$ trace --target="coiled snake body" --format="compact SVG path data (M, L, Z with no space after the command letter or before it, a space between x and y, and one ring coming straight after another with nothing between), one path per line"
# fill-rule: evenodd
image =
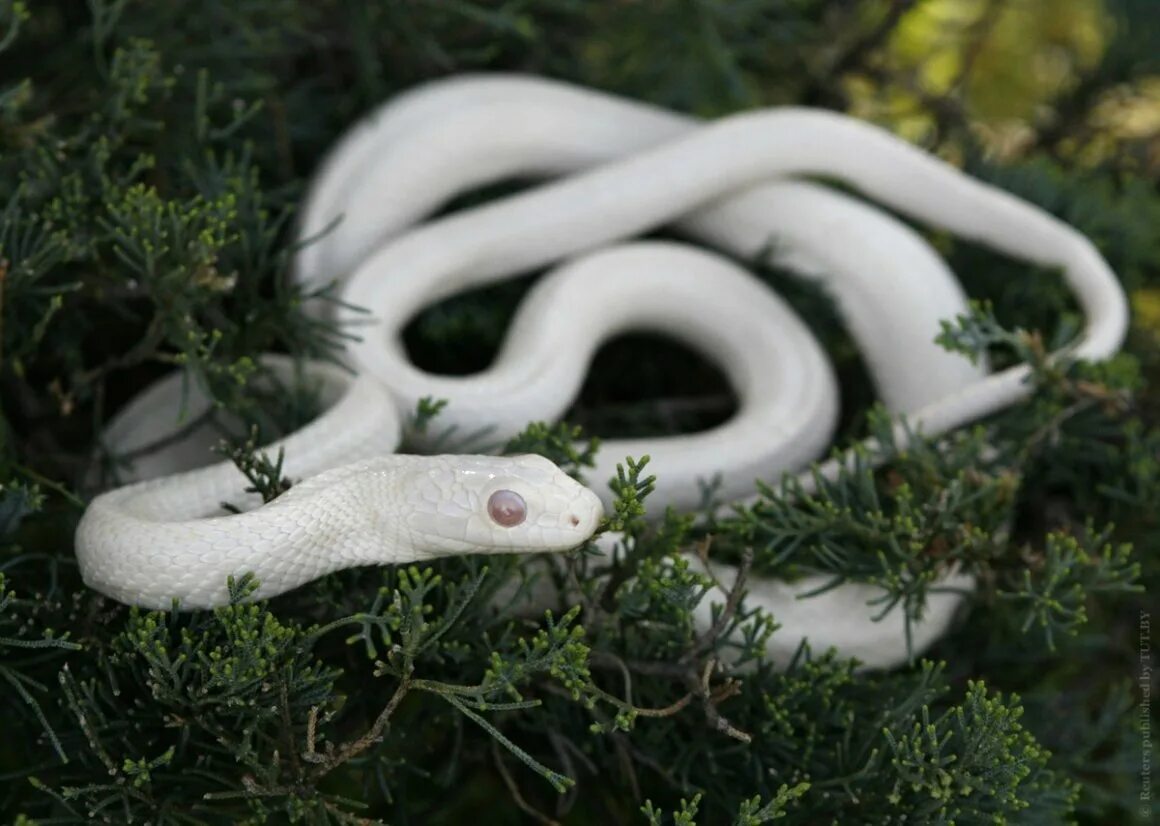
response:
M208 607L225 601L225 576L253 570L266 597L347 566L434 558L443 554L551 551L574 547L593 535L604 501L539 457L396 455L401 417L426 396L450 402L438 422L470 433L485 425L499 444L534 421L561 417L578 392L588 364L599 343L626 330L650 329L683 340L722 366L738 398L738 414L712 431L672 437L604 442L593 479L604 481L624 456L649 454L659 481L652 508L697 506L704 481L720 476L719 496L736 502L754 494L754 480L801 469L829 446L838 410L838 386L825 355L807 328L777 296L729 259L681 243L625 240L663 225L745 260L770 247L779 263L825 284L862 352L883 403L932 436L1008 406L1028 392L1024 367L993 374L933 344L939 321L967 311L963 288L923 238L878 208L802 177L835 178L897 212L1036 265L1060 268L1088 318L1071 355L1100 359L1115 352L1126 329L1126 302L1114 276L1091 243L1072 228L1021 200L979 182L875 127L829 112L790 108L740 114L708 125L639 103L540 79L489 75L441 81L408 93L369 116L341 140L316 177L301 222L295 276L306 288L341 281L337 317L362 336L347 352L357 379L329 366L306 364L331 407L312 424L284 440L289 475L304 480L273 502L238 515L222 515L219 502L244 500L242 476L229 463L187 471L205 461L204 438L196 433L133 465L133 478L154 477L94 498L78 529L77 554L86 583L120 600L155 607ZM770 639L771 654L791 654L803 636L874 666L895 665L943 633L960 599L952 593L932 594L907 646L900 609L871 623L877 589L851 582L805 601L795 597L819 586L818 576L794 583L751 582L748 599L770 609L783 628ZM413 366L400 341L400 328L421 309L452 294L554 264L523 302L493 366L471 377L434 376ZM112 422L104 437L111 452L124 453L175 430L181 377L169 377L141 394ZM460 192L511 177L559 178L525 192L423 223L442 204ZM943 584L962 591L974 581L952 570ZM296 368L273 356L267 362L285 377ZM712 591L697 609L702 622L709 618ZM731 569L713 566L726 583Z

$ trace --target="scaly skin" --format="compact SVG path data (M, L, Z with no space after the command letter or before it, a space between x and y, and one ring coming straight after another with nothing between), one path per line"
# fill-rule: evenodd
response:
M1045 212L961 172L873 126L830 112L793 108L743 113L708 125L657 108L542 79L494 75L434 82L393 100L352 129L321 167L303 210L301 238L320 238L297 252L294 276L309 289L338 278L342 303L335 316L359 335L348 356L360 378L329 413L286 443L303 488L250 514L216 520L154 503L181 496L144 487L95 499L78 540L87 581L122 600L159 605L170 594L189 604L213 604L219 585L197 583L261 563L270 594L346 565L429 558L432 553L553 550L584 540L583 529L502 548L482 527L469 535L445 514L441 484L455 485L457 459L381 458L398 446L398 414L374 410L411 411L423 396L448 400L438 426L469 434L483 427L497 444L530 422L559 418L577 395L592 355L602 341L631 329L647 329L683 340L721 365L739 398L734 419L705 433L604 443L592 479L608 479L623 456L649 454L658 480L652 511L699 505L702 482L720 474L719 498L738 503L753 495L753 480L797 471L826 452L839 408L838 386L821 348L788 307L737 265L712 253L672 242L626 242L665 224L747 260L771 244L776 261L827 287L864 356L883 403L932 436L1018 402L1028 391L1024 367L992 374L932 344L941 320L966 312L965 292L928 242L881 209L798 176L835 178L899 213L1035 265L1060 269L1087 315L1087 326L1068 350L1071 356L1097 360L1115 353L1127 328L1127 303L1115 277L1089 240ZM783 624L768 644L773 657L789 658L803 637L874 667L894 666L944 632L961 600L953 593L932 593L908 651L901 608L874 624L880 590L852 582L808 600L796 599L824 582L811 575L792 584L753 580L748 597ZM525 300L492 367L472 377L434 376L411 365L398 336L405 323L426 306L464 289L495 283L540 267L553 267ZM494 203L421 222L456 194L505 177L564 177ZM160 391L132 404L111 426L107 442L116 453L175 406ZM239 487L236 472L204 483L211 506ZM566 486L549 522L596 497ZM314 475L357 457L371 461L358 472ZM415 494L409 462L435 462ZM965 591L973 577L953 570L938 584ZM223 526L209 548L191 541L208 525ZM171 446L183 468L195 453L193 440ZM308 505L328 512L292 522L285 514ZM709 622L710 593L697 609L702 626ZM164 458L150 458L149 473L168 473ZM737 574L728 565L713 565L724 582ZM821 464L822 474L834 475L842 458Z
M227 602L226 578L252 571L260 584L253 598L273 596L330 573L354 566L425 561L452 554L485 553L532 553L568 550L592 536L604 512L598 498L541 456L413 456L392 454L345 465L315 475L267 504L241 514L207 515L197 491L221 492L237 472L232 466L221 465L123 487L97 497L88 507L77 532L77 554L86 584L116 599L151 608L168 609L175 598L184 609L210 608ZM526 520L513 528L499 525L488 516L487 501L495 490L513 490L528 504Z

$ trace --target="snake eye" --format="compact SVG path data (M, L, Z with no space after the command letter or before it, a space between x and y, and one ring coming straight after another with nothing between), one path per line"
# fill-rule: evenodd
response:
M489 515L494 522L504 527L513 527L522 523L526 518L527 512L526 503L520 495L511 490L500 490L495 492L489 497L487 506Z

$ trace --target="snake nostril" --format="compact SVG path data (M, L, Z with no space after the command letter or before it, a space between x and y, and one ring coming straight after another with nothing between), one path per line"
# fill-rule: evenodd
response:
M571 514L570 517L570 521L573 527L580 525L580 520L578 516Z

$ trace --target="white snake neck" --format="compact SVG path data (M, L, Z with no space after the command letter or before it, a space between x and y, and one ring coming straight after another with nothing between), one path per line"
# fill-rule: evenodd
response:
M330 469L301 481L266 505L254 501L254 497L229 503L253 508L236 515L222 510L221 491L241 491L246 480L234 466L225 463L173 476L127 485L96 498L85 512L78 530L77 551L87 584L107 594L149 607L169 608L176 597L185 609L212 607L225 601L227 577L251 571L259 582L254 598L274 595L333 572L355 566L431 560L452 554L566 550L583 542L596 528L603 511L596 497L542 457L420 456L389 454ZM527 523L508 529L490 522L486 512L488 494L496 489L515 490L528 502ZM115 558L104 553L104 547L117 546Z

